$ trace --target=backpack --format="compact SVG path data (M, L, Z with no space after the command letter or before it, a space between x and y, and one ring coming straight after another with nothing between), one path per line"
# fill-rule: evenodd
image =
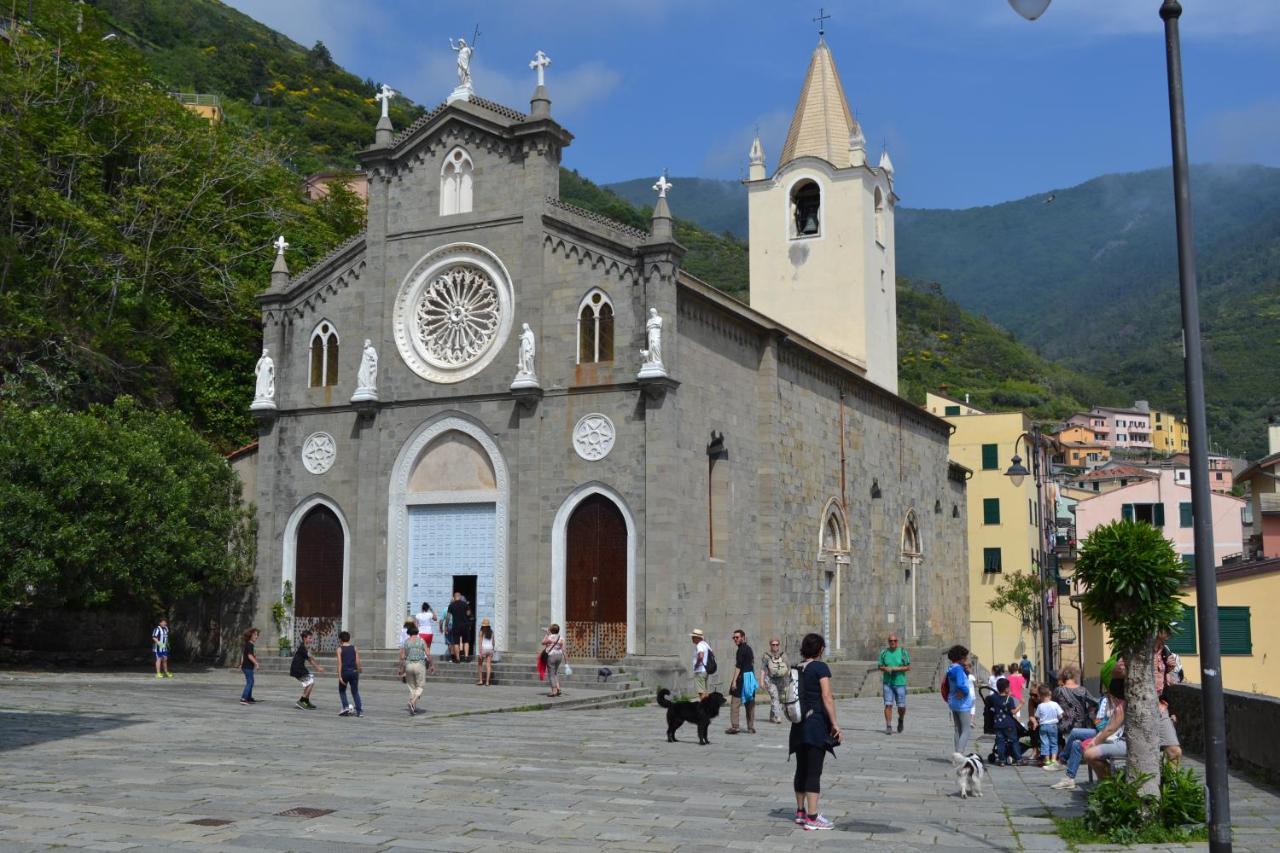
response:
M704 663L705 671L708 676L713 675L718 671L718 664L714 653L715 652L709 649Z
M803 719L800 705L799 692L799 681L801 669L794 668L790 670L789 677L782 690L783 708L786 718L793 724L800 723Z
M949 678L947 674L944 675L940 685L940 694L944 702L949 702L950 687L949 682Z
M770 658L767 665L768 675L773 678L783 678L787 676L789 671L783 658L780 656L776 658Z

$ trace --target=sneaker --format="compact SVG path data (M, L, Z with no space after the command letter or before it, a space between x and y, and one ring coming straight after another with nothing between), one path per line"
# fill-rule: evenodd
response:
M828 830L832 829L834 825L830 820L826 819L823 815L820 814L812 818L806 817L803 826L806 831L817 830Z
M740 728L728 728L725 730L725 734L736 735L740 733Z
M307 710L315 710L318 708L308 699L304 700Z
M1048 772L1058 771L1063 769L1063 766L1055 760L1050 760L1044 765L1043 769Z
M891 735L893 734L893 730L891 726L886 724L884 733L887 735Z
M902 734L904 727L904 718L900 716L897 722L897 732Z
M1050 786L1052 789L1061 790L1075 790L1077 787L1075 780L1070 777L1065 777L1063 779Z
M343 717L350 716L355 712L349 707L344 707L337 715Z
M162 679L165 677L160 673L156 673L155 676L156 679Z
M241 705L247 705L245 706L252 704L252 700L242 698L239 700Z
M166 678L173 678L173 674L170 672L166 671L164 674L165 679Z
M355 714L356 717L361 718L364 716L363 712L358 710Z
M803 825L806 820L806 812L802 809L796 809L794 821L797 825Z
M295 707L302 710L306 710L308 709L307 705L304 701L300 699L295 703Z

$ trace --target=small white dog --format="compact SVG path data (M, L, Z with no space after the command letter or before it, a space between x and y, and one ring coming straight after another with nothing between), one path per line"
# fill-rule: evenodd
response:
M972 753L965 755L953 752L953 757L960 798L966 798L972 796L982 797L982 779L985 774L985 764L979 755Z

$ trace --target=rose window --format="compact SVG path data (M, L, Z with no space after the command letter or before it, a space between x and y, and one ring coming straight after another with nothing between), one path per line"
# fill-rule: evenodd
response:
M502 318L499 293L493 281L483 270L467 265L454 265L439 273L422 289L414 314L414 330L427 361L439 368L454 368L469 364L485 352L498 334Z

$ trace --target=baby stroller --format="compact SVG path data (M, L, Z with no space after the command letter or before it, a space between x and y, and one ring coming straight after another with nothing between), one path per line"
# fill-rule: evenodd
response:
M984 705L983 718L983 734L995 735L996 731L995 720L995 703L1001 697L988 686L982 685L977 689ZM1016 732L1016 738L1019 742L1025 738L1029 739L1030 731L1014 716L1014 721ZM987 760L993 766L998 762L994 744Z

